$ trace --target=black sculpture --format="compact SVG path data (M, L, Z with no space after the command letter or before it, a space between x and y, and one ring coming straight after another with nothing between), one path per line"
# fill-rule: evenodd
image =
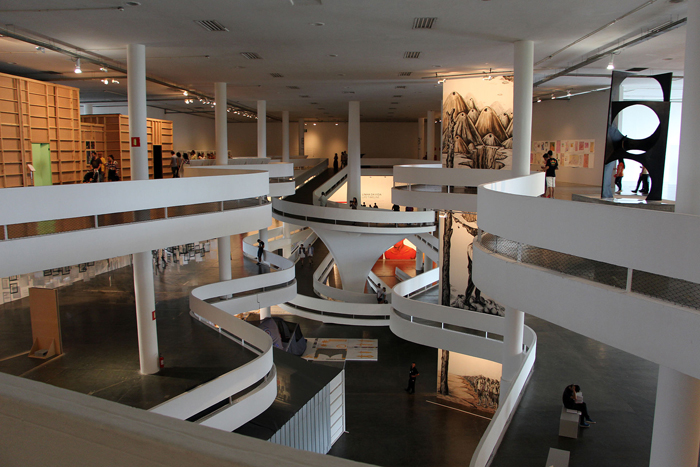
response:
M664 172L670 108L670 100L672 72L648 77L654 79L660 84L663 94L663 101L620 101L621 84L628 76L639 76L629 73L613 71L612 77L609 110L607 123L608 127L606 140L604 166L619 159L628 159L636 161L641 164L648 170L651 181L651 188L646 199L650 201L661 200ZM646 138L640 140L629 138L621 133L614 122L616 118L623 109L635 105L642 105L652 110L658 118L659 124L653 134ZM602 197L612 197L612 193L609 176L612 172L604 169ZM643 151L639 154L632 154L632 150Z

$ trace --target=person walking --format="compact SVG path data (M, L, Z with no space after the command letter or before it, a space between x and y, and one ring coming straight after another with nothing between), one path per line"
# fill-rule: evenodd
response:
M643 165L639 176L635 190L632 191L632 193L638 193L641 183L642 187L641 194L646 195L649 191L649 175L648 170Z
M171 151L171 158L170 165L172 176L172 178L179 178L178 171L179 173L179 165L180 165L178 161L179 157L179 153L177 154L173 151Z
M410 394L416 393L415 392L415 385L417 376L419 376L419 372L416 366L415 362L413 362L409 370L409 376L408 385L406 389L405 390Z
M307 250L307 255L309 259L309 265L312 266L313 266L314 247L313 244L310 244Z
M306 255L306 251L304 246L303 243L302 243L299 248L298 253L298 258L299 258L301 262L301 265L303 268L304 264Z

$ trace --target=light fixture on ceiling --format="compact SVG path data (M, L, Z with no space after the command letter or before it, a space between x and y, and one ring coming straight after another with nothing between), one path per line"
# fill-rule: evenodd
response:
M82 73L81 67L80 58L77 58L76 61L75 68L74 72L78 74Z
M537 100L538 103L542 102L542 100L543 99L539 98Z
M443 78L443 79L438 80L438 84L442 84L447 80Z
M38 46L34 48L39 52L44 53L45 53L45 48L43 47Z
M611 58L609 63L607 66L607 70L614 70L615 68L614 61L614 57L611 53Z
M567 94L566 97L569 98L572 96L571 90L567 90Z
M313 123L314 126L316 126L316 123Z
M109 80L107 79L103 79L100 81L106 85L110 84L109 83Z
M119 84L119 81L115 79L112 79L111 82L113 84Z
M100 71L104 72L108 72L109 71L106 67L102 66L101 68L100 66Z
M337 126L340 124L336 123L334 124Z
M553 100L555 99L555 95L553 93L551 96L552 101Z
M483 80L487 81L491 81L493 79L492 70L490 67L488 74L488 76L484 76Z
M186 90L184 90L183 93L184 96L188 96L188 91Z

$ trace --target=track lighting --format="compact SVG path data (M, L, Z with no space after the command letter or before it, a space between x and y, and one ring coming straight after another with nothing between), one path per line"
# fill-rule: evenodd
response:
M113 84L119 84L119 81L115 79L112 79L111 82Z
M539 98L537 100L538 103L542 102L542 100L543 99Z
M35 48L38 52L45 53L45 49L44 47L36 46Z
M100 66L100 71L104 72L108 72L109 71L106 67L102 66L101 68Z
M186 91L183 91L183 95L186 96L188 96L188 91L184 90Z
M607 67L607 70L613 70L615 69L614 62L614 57L615 56L611 55L611 59Z
M107 79L103 79L100 81L106 85L110 84L109 83L109 80Z
M74 72L78 74L82 73L81 67L80 58L77 58L76 61L75 68Z

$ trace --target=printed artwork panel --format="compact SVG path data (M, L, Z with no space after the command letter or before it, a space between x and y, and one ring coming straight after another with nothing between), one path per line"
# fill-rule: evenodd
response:
M453 168L496 169L510 170L512 166L513 130L513 86L512 77L497 77L491 80L475 79L451 79L443 82L442 143L442 159L444 167Z
M491 418L497 409L500 392L500 382L502 371L502 364L483 359L450 351L440 350L438 354L438 364L437 399L450 405L456 405L470 412Z

